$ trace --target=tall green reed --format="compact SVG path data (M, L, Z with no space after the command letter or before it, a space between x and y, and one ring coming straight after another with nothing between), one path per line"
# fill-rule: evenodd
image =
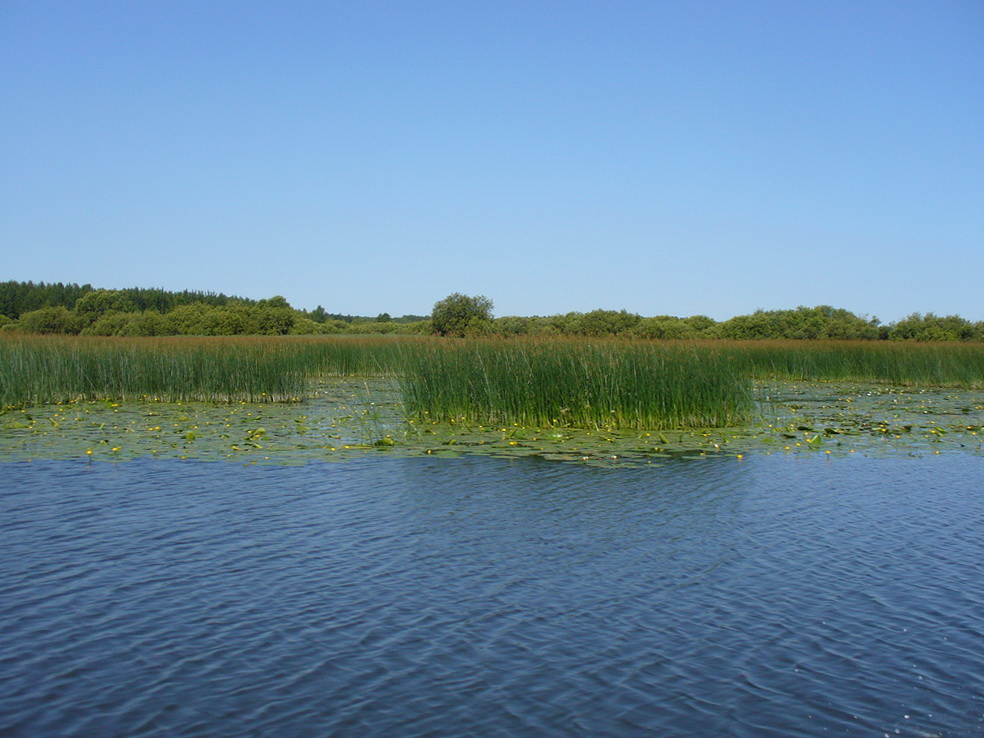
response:
M408 414L437 420L464 419L475 423L640 428L728 426L742 423L752 411L750 379L855 381L976 388L984 386L984 345L825 341L699 342L657 342L608 339L486 339L456 340L410 337L127 338L0 336L0 405L11 406L88 399L156 398L163 401L283 401L304 396L310 378L348 376L399 377Z
M752 342L729 342L721 348L733 354L737 360L746 364L749 375L759 379L772 379L881 382L899 385L944 386L967 388L984 388L984 345L971 343L858 342L842 341L756 341Z
M38 404L83 399L154 397L163 401L192 400L219 401L282 401L303 396L310 377L365 376L395 376L401 372L405 340L389 337L356 338L344 337L314 338L217 337L201 338L178 337L154 338L31 336L0 337L0 405ZM428 339L415 339L426 346Z
M70 401L82 399L127 399L147 397L165 401L203 400L208 401L281 401L303 395L306 382L306 368L289 352L269 342L207 342L201 339L105 339L32 337L0 340L0 403L6 406Z
M417 347L405 354L402 382L405 408L411 415L440 421L461 420L482 424L513 423L534 426L558 425L576 427L636 428L701 427L736 425L747 419L752 407L750 381L740 373L732 357L708 347L613 341L533 341L472 340Z

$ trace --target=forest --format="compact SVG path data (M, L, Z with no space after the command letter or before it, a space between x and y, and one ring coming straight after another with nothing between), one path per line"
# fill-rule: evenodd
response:
M256 299L190 290L177 292L156 288L99 289L87 284L10 281L0 282L0 333L116 336L341 335L439 335L473 337L556 336L598 336L661 340L714 339L739 340L791 339L798 340L984 341L984 321L972 322L957 315L939 316L932 313L915 313L887 325L876 319L826 305L774 310L760 310L721 321L702 315L683 317L668 315L644 316L622 310L603 309L546 316L492 316L492 301L484 297L470 297L455 293L438 302L430 315L407 315L395 318L384 312L374 317L330 313L320 305L313 310L294 309L283 296Z

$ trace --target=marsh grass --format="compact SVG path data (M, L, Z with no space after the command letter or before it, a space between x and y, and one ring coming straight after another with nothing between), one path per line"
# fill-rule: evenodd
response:
M406 340L390 337L311 339L305 338L221 337L197 338L182 337L150 338L31 336L11 336L0 339L0 404L9 406L96 399L156 398L161 401L284 401L303 397L310 377L395 377L401 370ZM427 345L428 339L417 339L416 343Z
M984 344L968 343L941 343L822 341L791 341L774 341L731 342L721 347L746 365L748 373L756 379L771 379L874 382L906 386L927 386L968 388L984 388Z
M821 341L705 342L658 342L609 339L441 339L414 337L355 337L113 338L11 335L0 338L0 405L10 407L95 399L228 402L279 402L306 397L311 379L359 376L399 378L405 412L411 417L479 424L644 429L735 426L745 422L753 411L752 379L879 382L911 386L984 387L984 345Z
M335 336L324 338L312 338L300 337L283 339L300 364L304 366L310 377L396 377L402 374L407 353L419 347L436 346L441 343L440 339L425 337L402 337L382 335L378 336Z
M752 406L750 381L738 371L733 358L707 346L654 344L644 342L555 340L492 340L447 342L406 352L402 382L405 408L410 415L440 421L463 421L480 424L517 423L522 425L615 428L703 427L733 425L746 421Z
M124 399L147 398L163 401L283 401L302 396L306 385L306 369L282 346L272 342L230 341L211 341L204 339L142 339L31 337L0 340L0 403L6 406L98 399Z

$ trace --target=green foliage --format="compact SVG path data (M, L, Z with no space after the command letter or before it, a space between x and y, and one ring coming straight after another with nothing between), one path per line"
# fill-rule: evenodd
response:
M619 311L598 309L582 314L568 314L571 318L564 332L570 335L601 336L618 335L637 326L641 320L641 316L629 313L624 310Z
M826 306L808 307L801 306L793 310L755 311L752 315L737 316L717 325L719 337L735 340L787 339L812 339L871 340L880 338L877 319L866 320L846 310Z
M483 322L490 322L492 318L493 303L489 298L482 296L467 296L460 293L454 293L435 304L431 316L431 321L434 331L442 336L463 336L486 330Z
M134 312L138 309L134 301L124 292L117 290L98 289L87 293L78 300L75 306L75 313L84 323L89 324L93 323L103 316L110 313L121 313ZM108 334L95 334L99 335L110 335Z
M697 335L712 337L716 337L716 332L717 322L705 315L696 315L683 319Z
M323 332L326 334L335 334L344 333L347 329L349 324L342 321L330 319L323 322Z
M658 316L649 318L644 318L630 331L633 337L645 338L655 340L677 340L694 338L698 337L698 332L684 319L671 316Z
M828 306L800 307L790 310L760 310L719 323L702 314L685 318L666 315L643 317L626 311L600 310L545 316L492 318L492 300L455 293L435 304L431 319L407 314L397 319L384 312L373 318L327 313L320 304L314 311L294 310L282 295L257 301L218 293L193 291L171 292L156 288L95 289L90 285L7 281L0 284L0 331L133 336L185 335L272 335L369 334L419 335L430 332L459 337L502 336L506 337L619 336L653 340L684 340L714 338L737 340L863 340L984 342L984 321L973 323L957 315L913 314L891 325L881 325L878 320Z
M257 302L257 307L266 308L290 308L288 301L282 296L278 295L267 299L262 299Z
M22 314L46 307L61 307L72 309L80 297L92 290L91 285L79 285L75 284L19 282L13 280L0 283L0 314L13 319L19 318Z
M128 315L126 324L120 329L117 335L128 336L142 336L146 337L167 335L167 322L164 316L153 310L148 310Z
M431 321L427 319L410 322L401 322L397 324L399 328L393 331L399 335L416 336L430 335L433 331Z
M120 312L110 312L99 317L81 331L81 335L104 336L121 335L128 322L128 314Z
M167 312L180 305L199 303L215 306L238 304L255 305L255 301L244 298L227 296L220 293L185 290L181 292L172 292L157 288L128 288L117 290L96 290L90 285L9 281L0 283L0 314L13 318L19 318L21 314L45 307L63 307L73 310L81 298L93 291L119 293L137 311L152 310L161 313ZM114 310L126 311L131 309L115 305L99 312Z
M333 327L332 333L342 333L355 336L376 336L380 335L401 336L423 336L433 333L430 320L426 319L415 322L400 322L395 320L387 322L365 321L354 321L350 323L339 321L328 321Z
M317 322L308 318L302 317L297 317L294 321L289 331L290 335L321 335L327 332L325 324Z
M289 333L295 320L294 311L288 307L280 307L272 306L267 308L257 307L252 313L256 321L257 329L254 335L285 335Z
M346 324L345 332L354 335L374 335L389 334L395 332L397 325L390 322L354 322L350 324Z
M63 306L42 308L22 314L18 324L20 330L27 333L44 334L66 334L71 335L78 334L81 329L81 323L75 314Z
M291 332L296 319L296 313L289 308L273 307L261 301L254 305L235 305L216 307L200 304L179 306L164 316L164 323L167 327L166 334L173 335L222 336L245 335L286 335Z
M922 341L957 341L984 340L984 323L975 324L956 315L946 316L937 316L932 313L921 314L915 313L890 326L887 337L891 340Z
M533 319L524 317L514 316L507 316L494 319L493 324L496 333L505 336L513 337L515 336L528 335L530 324Z

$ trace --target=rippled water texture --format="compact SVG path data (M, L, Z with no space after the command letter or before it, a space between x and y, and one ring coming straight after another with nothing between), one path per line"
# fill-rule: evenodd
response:
M297 467L260 467L157 460L110 464L57 461L0 464L0 733L14 735L514 736L518 735L963 736L984 735L984 459L973 454L916 458L825 458L814 456L687 460L647 469L591 468L536 460L391 458Z

